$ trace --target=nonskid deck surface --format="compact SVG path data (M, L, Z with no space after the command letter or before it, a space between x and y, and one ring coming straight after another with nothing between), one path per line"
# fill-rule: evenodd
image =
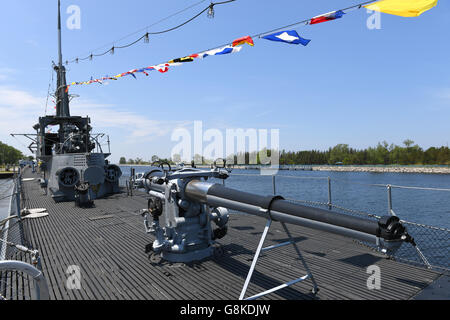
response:
M244 215L232 215L229 224L229 233L220 242L225 250L222 257L193 264L152 264L144 252L144 247L154 239L144 232L143 219L138 212L147 206L147 196L141 192L131 198L125 193L114 195L107 199L95 200L95 208L79 209L72 203L56 203L48 196L43 195L38 182L24 182L24 206L28 208L48 208L49 216L41 219L27 220L25 226L25 234L32 245L40 251L42 258L42 267L49 285L51 299L127 299L140 300L183 299L206 300L238 299L265 224L264 218ZM265 297L269 299L411 299L441 275L436 272L385 259L371 250L347 238L296 226L288 225L293 237L298 241L298 245L318 284L320 291L315 297L310 294L311 281L302 282ZM253 295L305 275L305 271L291 245L262 254L246 295ZM381 290L369 290L367 286L368 275L367 267L374 264L381 268ZM270 230L266 245L278 244L288 240L280 224L275 222ZM81 273L81 290L68 290L69 266L79 266ZM32 173L25 173L26 177L30 177Z

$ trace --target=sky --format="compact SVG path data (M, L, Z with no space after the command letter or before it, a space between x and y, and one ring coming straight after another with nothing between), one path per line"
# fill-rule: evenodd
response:
M182 127L193 130L193 121L203 121L204 130L217 129L223 132L232 128L280 129L280 149L293 150L326 149L342 142L356 148L366 148L384 140L397 145L410 138L423 147L447 145L450 139L450 82L449 1L441 0L436 7L416 18L405 18L381 13L381 29L369 30L366 20L373 14L364 9L354 11L337 20L316 25L294 27L301 36L313 40L307 47L279 43L256 38L254 47L245 45L241 52L225 56L212 57L174 68L164 75L154 71L150 76L137 75L138 80L128 77L108 84L71 87L70 93L78 96L71 101L71 115L91 116L95 132L110 134L112 162L117 162L120 157L150 159L154 154L167 158L176 143L170 139L175 129ZM237 38L271 30L324 13L358 4L358 0L274 1L238 0L229 4L216 6L214 20L204 14L181 28L165 34L150 36L150 43L142 43L93 60L67 65L67 82L88 80L161 63L228 43ZM33 133L32 127L42 115L55 113L51 99L46 103L49 85L53 90L51 62L57 60L56 0L46 1L20 0L16 1L3 1L0 13L0 32L2 43L0 54L0 140L27 153L27 139L10 137L9 133ZM146 27L195 3L200 0L146 0L114 1L62 0L63 38L63 60L82 57L128 43L143 35ZM209 1L205 1L148 29L158 31L178 25L208 6ZM68 29L65 22L71 16L66 11L70 5L78 5L81 13L80 29ZM121 41L116 40L144 28L141 32Z

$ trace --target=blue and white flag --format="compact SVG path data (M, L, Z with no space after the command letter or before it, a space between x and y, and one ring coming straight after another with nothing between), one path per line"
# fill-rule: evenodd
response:
M220 48L203 52L197 55L201 58L206 58L207 56L218 55L222 55L234 53L239 52L241 51L242 47L238 47L227 46Z
M294 30L286 30L288 31L283 31L275 33L262 37L262 38L267 40L274 41L283 42L291 44L301 44L304 46L308 45L311 40L305 39L299 36L297 32Z

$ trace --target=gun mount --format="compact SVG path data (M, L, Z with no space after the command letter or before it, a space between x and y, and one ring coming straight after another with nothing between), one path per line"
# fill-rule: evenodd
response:
M225 208L215 207L189 200L184 193L186 185L193 180L201 180L205 181L211 178L228 179L228 171L216 168L210 171L203 171L193 168L187 168L172 172L169 165L169 170L165 170L161 167L145 174L144 186L150 195L148 202L148 208L143 210L146 232L155 235L155 241L147 247L146 251L155 257L159 256L164 259L173 262L188 262L201 260L221 251L218 247L214 248L215 240L222 238L226 235L229 215ZM211 221L217 226L214 230L211 225ZM160 218L163 218L163 226L161 226Z
M262 217L272 221L278 221L284 224L292 224L337 234L375 244L385 252L393 252L399 248L403 242L415 243L398 218L394 216L383 217L377 221L355 217L327 210L294 204L278 196L261 196L228 188L222 185L206 182L210 178L226 179L230 175L224 168L216 168L209 171L189 168L172 172L161 169L155 169L149 172L145 176L144 184L150 196L148 208L143 213L147 232L155 235L156 239L148 249L165 259L172 262L186 262L207 257L213 254L211 247L215 239L220 239L226 235L226 225L229 217L228 209ZM212 230L210 225L211 220L216 223L218 229ZM160 217L164 217L164 226L161 226Z

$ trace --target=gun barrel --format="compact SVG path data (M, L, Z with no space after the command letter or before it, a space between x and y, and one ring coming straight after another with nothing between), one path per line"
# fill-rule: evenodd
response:
M211 206L222 207L272 219L278 221L286 223L294 224L319 230L338 234L373 243L378 245L380 239L387 241L404 241L408 239L406 230L396 217L383 217L378 220L371 220L347 215L327 210L295 204L278 197L271 196L267 197L250 193L240 191L219 185L193 180L186 185L184 192L187 197L192 200L207 204Z

